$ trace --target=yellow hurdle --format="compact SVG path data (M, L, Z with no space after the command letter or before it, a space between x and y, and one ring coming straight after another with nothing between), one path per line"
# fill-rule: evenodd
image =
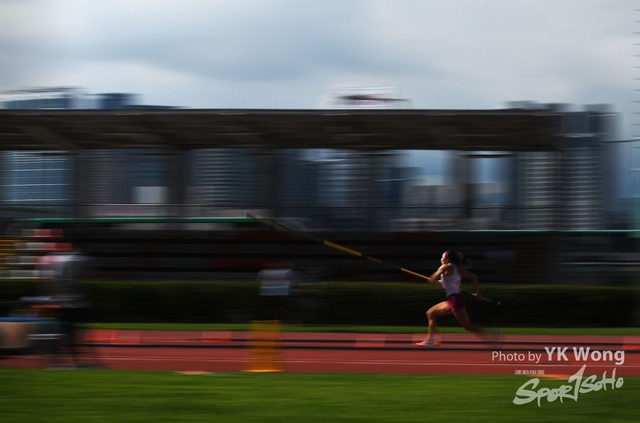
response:
M276 320L269 321L252 321L248 340L249 347L245 372L282 372L279 344L279 334L281 322Z

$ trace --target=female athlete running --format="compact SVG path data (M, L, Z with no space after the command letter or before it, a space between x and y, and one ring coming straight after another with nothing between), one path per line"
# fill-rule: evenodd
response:
M472 324L466 310L465 302L460 292L461 276L472 280L475 288L476 297L479 299L483 298L479 290L479 286L477 276L466 269L472 264L469 259L464 257L462 253L451 250L446 250L441 257L441 265L437 271L430 277L430 283L436 284L440 284L444 287L446 294L446 300L435 305L429 309L426 313L429 323L429 331L426 339L415 345L428 347L437 345L441 342L435 338L435 334L439 332L436 325L436 318L442 316L453 313L465 330L480 334L485 333L482 329Z

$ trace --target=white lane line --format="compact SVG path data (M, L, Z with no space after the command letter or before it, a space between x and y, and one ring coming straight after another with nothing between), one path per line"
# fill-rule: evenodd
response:
M348 365L407 365L420 367L425 366L450 366L485 367L490 366L499 368L510 367L560 367L575 366L579 363L542 364L510 363L499 363L483 362L477 363L445 361L423 362L392 360L358 360L360 361L346 360L316 359L290 359L288 360L276 360L276 362L284 364L325 364ZM184 361L178 358L145 356L145 357L111 356L102 360L111 361L147 361L151 362L164 361ZM188 360L192 362L231 363L245 363L249 361L248 359L236 358L200 358ZM623 369L634 368L640 368L640 364L627 364L619 366L613 366ZM594 364L591 366L604 367L609 367L605 364Z

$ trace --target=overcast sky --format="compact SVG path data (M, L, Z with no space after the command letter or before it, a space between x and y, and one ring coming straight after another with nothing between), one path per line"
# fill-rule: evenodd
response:
M91 93L128 92L139 94L144 104L208 108L326 108L335 89L357 87L392 87L416 109L501 109L509 101L530 100L542 103L612 104L615 111L622 113L621 137L627 139L640 134L633 113L634 89L639 89L640 57L639 41L640 22L640 2L636 0L163 0L0 0L0 90L47 86L79 86Z

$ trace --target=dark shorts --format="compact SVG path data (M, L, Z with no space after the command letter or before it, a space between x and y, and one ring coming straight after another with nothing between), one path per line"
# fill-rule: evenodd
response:
M451 294L446 298L446 302L447 302L452 311L457 311L465 308L465 302L463 297L459 294Z

